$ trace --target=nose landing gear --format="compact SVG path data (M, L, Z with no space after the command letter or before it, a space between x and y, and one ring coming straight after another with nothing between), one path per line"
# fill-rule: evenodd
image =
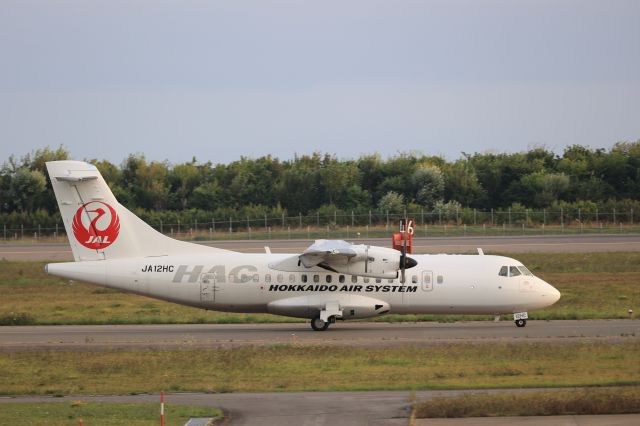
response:
M526 326L526 320L528 319L528 315L527 312L521 312L517 313L513 314L515 325L520 328Z

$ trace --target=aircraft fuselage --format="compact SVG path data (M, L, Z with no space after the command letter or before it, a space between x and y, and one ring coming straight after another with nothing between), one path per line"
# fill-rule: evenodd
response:
M502 256L458 255L413 255L418 265L406 271L404 284L400 276L394 279L370 278L332 272L320 267L307 268L303 266L285 271L273 268L293 254L256 254L224 253L212 255L166 256L133 258L51 264L47 265L47 272L59 276L191 306L218 311L279 314L311 319L328 303L334 302L341 307L343 320L371 317L386 313L413 314L497 314L523 312L546 307L556 302L561 295L555 288L533 275L499 276L501 268L521 265L518 261Z

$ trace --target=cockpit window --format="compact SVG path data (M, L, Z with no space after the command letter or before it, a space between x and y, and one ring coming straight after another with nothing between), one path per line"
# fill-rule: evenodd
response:
M523 274L529 276L533 276L533 275L525 266L521 265L519 265L518 268L522 273Z
M502 266L499 272L499 276L506 277L511 277L523 275L532 276L534 275L523 265L519 265L517 266Z

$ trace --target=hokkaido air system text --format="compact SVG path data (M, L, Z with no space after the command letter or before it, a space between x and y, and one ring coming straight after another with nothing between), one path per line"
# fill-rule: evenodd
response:
M417 286L413 285L406 286L402 285L344 285L340 286L336 285L304 284L271 284L268 289L268 291L277 292L356 292L409 293L413 293L417 292Z

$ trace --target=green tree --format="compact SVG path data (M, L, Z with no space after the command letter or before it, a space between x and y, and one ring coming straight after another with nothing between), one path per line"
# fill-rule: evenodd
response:
M30 170L23 166L17 170L11 179L8 190L8 197L12 202L14 209L20 212L28 211L32 211L39 207L36 203L39 197L46 189L46 179L43 173L37 170Z
M487 195L478 178L474 168L467 159L461 159L445 165L443 170L445 186L444 197L446 199L456 201L467 207L481 207L486 204Z
M222 196L223 192L222 189L217 181L210 181L201 184L195 188L191 197L191 205L195 208L205 210L212 211L224 205L222 201Z
M527 175L522 178L522 186L526 189L526 193L533 197L529 201L529 205L535 207L547 207L559 200L562 196L570 187L570 181L569 177L561 173L548 173L541 171Z
M445 185L444 181L444 177L439 167L427 164L419 166L413 173L411 180L412 185L416 202L425 207L432 209L437 201L443 201L444 189Z
M170 190L169 201L169 207L173 209L179 209L183 210L190 207L189 200L195 188L201 183L202 179L201 173L199 169L195 164L195 159L189 163L179 164L173 167L168 173L168 182Z
M401 214L404 212L405 204L404 196L395 192L390 191L381 198L378 204L378 207L381 212L388 212L391 214Z
M326 204L334 205L338 205L342 207L353 207L355 203L350 199L349 195L354 195L362 199L361 191L357 191L360 187L360 172L355 163L348 161L342 162L330 156L326 156L320 169L319 174L320 179L319 182L324 194L324 200Z
M161 210L166 208L168 204L169 189L167 179L168 171L168 167L166 163L153 162L148 163L143 155L130 155L125 162L122 173L123 185L131 195L130 199L132 203L131 208L138 207L145 209L157 210Z

